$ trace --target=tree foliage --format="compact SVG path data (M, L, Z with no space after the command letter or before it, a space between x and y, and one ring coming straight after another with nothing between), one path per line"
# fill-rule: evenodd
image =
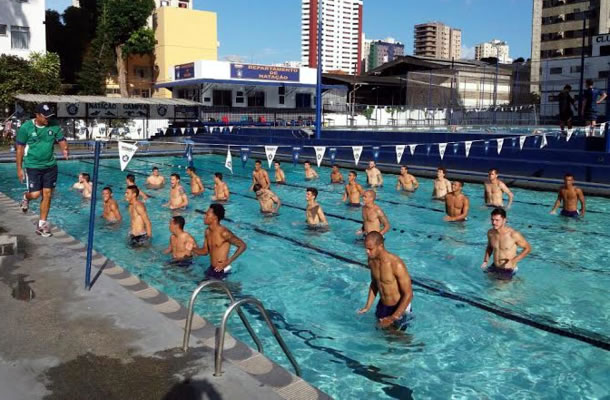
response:
M133 32L129 39L122 45L122 57L125 58L135 54L140 55L153 54L157 42L153 30L147 27L142 27L136 31Z

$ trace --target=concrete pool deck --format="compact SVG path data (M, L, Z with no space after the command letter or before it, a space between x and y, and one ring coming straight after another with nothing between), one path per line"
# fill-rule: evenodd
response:
M43 238L33 233L37 216L31 213L23 214L15 201L0 193L0 307L3 311L3 322L0 329L0 398L13 400L28 399L210 399L327 399L331 398L242 343L227 335L222 377L213 376L214 363L215 327L197 315L194 320L189 352L184 353L180 350L186 313L185 307L148 285L102 255L94 252L92 275L95 279L92 290L84 289L85 244L54 226L52 238Z

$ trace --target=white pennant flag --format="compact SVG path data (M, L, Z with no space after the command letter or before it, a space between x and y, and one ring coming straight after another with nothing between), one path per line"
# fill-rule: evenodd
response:
M547 144L547 139L545 134L542 134L542 139L540 147L541 148L545 147Z
M591 126L586 126L584 130L586 138L590 136L592 131Z
M400 164L402 156L404 152L406 146L404 145L397 145L396 148L397 164Z
M320 167L322 161L325 153L326 147L324 146L314 146L314 148L316 155L317 166Z
M268 162L268 164L269 168L270 168L273 162L278 146L265 146L265 151Z
M180 127L180 130L182 134L183 135L184 135L185 129L183 126L181 129Z
M119 147L119 153L121 172L125 169L135 153L138 147L134 144L131 144L124 142L119 141L118 145Z
M469 155L470 150L472 145L472 141L466 141L464 142L465 148L465 154L467 158Z
M232 155L230 151L230 148L228 148L227 153L227 155L225 163L225 167L231 171L231 174L233 174L232 163Z
M228 129L229 127L229 132L232 132L233 128L233 126L229 126Z
M600 130L600 136L604 137L606 122L602 123L601 123L599 128Z
M447 143L439 143L438 145L439 149L439 153L441 160L443 159L444 155L447 145Z
M409 146L411 155L413 156L416 148L417 146L417 144L410 144Z
M522 150L526 139L526 136L520 136L519 138L520 150Z
M567 134L566 141L567 143L570 139L573 133L573 128L569 128L568 130L567 128Z
M362 152L363 148L363 146L352 146L353 153L355 164L356 165L358 165Z
M499 155L501 151L503 146L504 138L499 138L501 139L497 139L497 152Z
M193 131L195 135L197 134L198 130L198 128L196 127L192 129L194 130Z

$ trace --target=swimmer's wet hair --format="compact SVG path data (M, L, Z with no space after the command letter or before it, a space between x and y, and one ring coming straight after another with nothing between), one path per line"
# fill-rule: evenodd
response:
M261 185L257 183L257 185L256 183L253 187L253 191L256 192L262 189L262 186Z
M135 182L135 176L132 174L128 174L126 177L126 179L132 182Z
M259 160L257 160L256 159L255 164L261 164L263 163Z
M504 209L500 208L495 208L491 213L491 215L492 217L498 215L499 215L504 219L506 219L506 212Z
M104 187L102 191L106 190L110 192L111 193L113 193L112 189L110 187L106 186L107 187Z
M214 215L217 217L219 222L224 219L225 215L225 210L223 206L223 205L216 203L212 203L209 208L213 210Z
M352 170L348 173L351 174L353 174L356 178L357 176L357 172L353 170Z
M498 169L494 167L495 168L490 168L488 171L489 173L494 172L497 174L499 174L499 173Z
M127 190L130 190L135 193L136 197L138 197L140 193L140 192L137 186L135 185L131 185L127 187Z
M371 243L371 242L376 245L383 245L384 243L384 237L377 231L371 231L366 234L365 242L367 242Z
M189 170L193 172L196 172L196 168L192 166L188 166L190 167L187 167L187 171Z
M573 174L568 172L568 173L565 174L564 177L565 178L571 177L574 178Z
M308 161L305 161L304 164L312 164Z
M336 164L332 164L332 166L330 167L334 168L335 167L339 168L340 167Z
M405 168L407 170L410 168L406 165L402 165L401 167Z
M280 161L276 161L278 160L274 161L274 163L278 163L276 164L281 165Z
M173 223L177 224L180 228L180 229L184 229L185 223L185 219L181 216L173 216L172 219Z
M316 188L312 187L308 187L306 190L306 192L309 192L313 194L314 198L317 198L318 192L318 190Z
M214 173L215 177L216 177L220 180L222 181L223 179L223 174L219 172L215 172L217 173Z
M152 168L152 172L153 171L157 170L158 172L158 166L157 168L156 166Z
M180 180L180 175L176 173L172 173L171 176L172 177L174 177L178 180Z
M83 176L83 180L84 178L86 182L90 182L91 179L89 174L88 173L84 173L82 174Z
M447 173L447 171L445 167L438 167L437 170L439 170L443 172L445 176Z

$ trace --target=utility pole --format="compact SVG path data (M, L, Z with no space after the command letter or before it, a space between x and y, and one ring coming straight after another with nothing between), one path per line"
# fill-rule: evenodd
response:
M321 137L322 101L322 54L321 48L322 42L322 0L318 0L318 12L317 55L317 74L316 97L316 110L315 133L315 139L319 140Z
M587 17L589 10L585 10L583 13L582 39L581 48L581 54L580 77L579 91L578 108L578 115L582 118L581 112L582 108L583 96L584 69L585 52L586 36L586 23Z

